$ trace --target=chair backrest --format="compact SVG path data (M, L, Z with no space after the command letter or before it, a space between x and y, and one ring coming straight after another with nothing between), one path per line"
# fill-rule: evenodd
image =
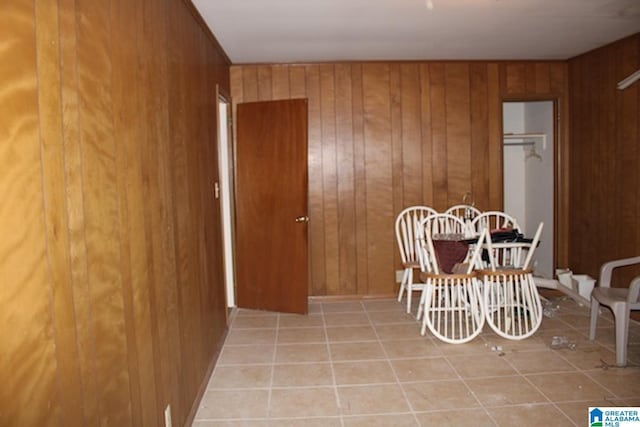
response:
M483 228L491 232L495 230L514 229L520 229L516 219L513 217L503 212L497 211L486 211L475 217L471 222L471 228L474 234L478 235Z
M531 242L518 242L492 243L488 231L485 231L484 246L486 247L489 258L489 266L493 272L498 268L503 267L514 269L528 270L531 265L532 260L540 239L543 227L542 221L538 227L533 239Z
M447 209L444 213L450 214L458 217L464 220L468 220L470 221L482 213L479 209L471 205L460 204L451 207Z
M444 240L448 239L457 240L464 238L466 226L462 219L449 214L439 213L441 214L434 214L429 216L419 223L418 228L417 240L420 249L419 258L421 271L430 273L439 274L441 270L436 257L433 242L434 238Z
M438 214L436 210L432 208L424 206L411 206L400 212L396 218L395 225L395 232L402 263L418 262L418 255L416 252L416 241L418 224L430 215Z

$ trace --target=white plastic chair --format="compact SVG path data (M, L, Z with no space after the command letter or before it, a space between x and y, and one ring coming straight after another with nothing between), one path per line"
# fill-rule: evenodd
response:
M490 232L497 230L510 229L520 229L516 219L510 215L499 211L487 211L481 213L471 221L471 231L475 236L479 235L482 229L486 229Z
M403 295L406 290L407 296L407 313L411 312L412 291L422 289L424 283L414 283L413 270L420 268L416 247L417 227L419 223L429 216L438 213L435 209L424 206L413 206L405 209L398 214L395 223L395 232L403 268L403 272L398 295L398 303L402 300Z
M631 282L629 288L611 288L611 279L613 270L619 267L640 264L640 256L636 257L628 258L611 261L603 264L600 270L600 275L598 286L594 288L591 297L590 340L594 340L596 336L596 329L599 312L599 307L601 304L610 308L614 315L615 323L616 345L616 364L622 367L627 365L627 347L630 310L640 310L640 302L639 298L640 290L640 276L634 278Z
M437 223L437 217L427 218L423 223L424 236L420 260L421 270L421 277L425 283L421 295L419 313L422 312L421 334L425 335L427 327L434 336L447 343L458 344L470 341L482 331L485 319L482 301L482 295L473 268L475 261L479 256L481 245L477 245L470 256L466 258L467 266L463 274L444 274L438 264L430 229L430 222Z
M489 234L485 231L484 246L488 252L490 260L490 269L477 271L483 282L484 305L486 313L486 322L497 334L507 339L520 340L528 337L537 331L542 321L542 304L535 284L530 266L543 229L541 222L531 243L492 243Z

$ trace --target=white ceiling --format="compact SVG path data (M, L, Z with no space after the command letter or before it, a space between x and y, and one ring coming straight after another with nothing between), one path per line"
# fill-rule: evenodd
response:
M566 59L640 31L640 0L431 0L434 7L428 10L425 0L192 0L233 63L314 62L348 60L505 59Z

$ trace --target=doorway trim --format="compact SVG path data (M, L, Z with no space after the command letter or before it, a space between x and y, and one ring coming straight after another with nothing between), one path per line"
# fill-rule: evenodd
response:
M218 129L219 186L222 229L223 260L225 284L225 294L227 308L236 307L235 285L236 281L235 270L235 239L234 234L235 226L234 189L235 157L232 117L232 104L230 95L220 86L216 84L216 110Z

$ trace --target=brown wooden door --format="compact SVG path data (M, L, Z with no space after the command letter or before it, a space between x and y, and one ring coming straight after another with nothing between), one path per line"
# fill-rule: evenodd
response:
M236 183L236 243L237 281L236 290L238 307L297 313L307 313L308 269L307 204L308 193L307 176L307 100L285 100L238 104L237 112Z

